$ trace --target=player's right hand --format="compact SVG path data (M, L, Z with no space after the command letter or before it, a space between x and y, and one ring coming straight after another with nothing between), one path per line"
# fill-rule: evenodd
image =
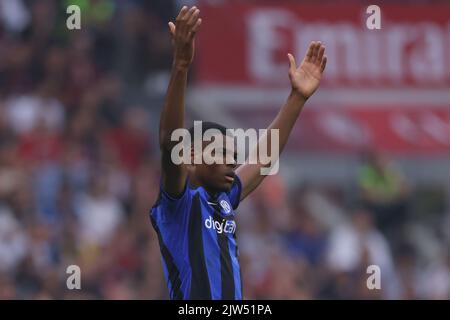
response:
M176 19L175 25L173 22L169 22L169 28L174 49L174 62L177 67L188 68L193 61L195 48L194 42L195 36L203 20L199 17L200 11L196 6L189 8L184 5Z

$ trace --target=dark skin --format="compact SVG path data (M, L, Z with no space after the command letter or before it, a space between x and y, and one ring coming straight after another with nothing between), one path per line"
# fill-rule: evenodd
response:
M171 160L171 150L179 142L170 140L172 132L176 129L184 127L184 116L185 94L188 70L194 58L195 48L195 37L201 26L200 10L196 7L189 8L185 6L181 10L174 23L169 21L169 26L174 52L174 58L171 76L167 92L165 104L161 114L159 133L162 156L162 174L163 186L166 192L175 197L179 196L184 189L187 177L189 176L191 184L204 187L211 194L227 191L232 187L234 173L240 177L242 184L241 200L248 196L263 180L265 176L260 174L261 168L271 166L260 163L252 164L246 163L236 168L232 160L231 150L224 150L223 155L229 160L222 162L232 164L216 164L176 165ZM297 67L294 56L288 53L289 67L288 73L291 84L291 91L285 103L267 129L279 129L279 152L281 153L296 122L308 98L315 92L318 87L328 59L324 53L326 48L319 42L311 42L306 54L299 67ZM269 134L268 141L268 154L271 154L271 143ZM199 156L192 149L191 157ZM257 152L257 148L252 152Z
M229 191L234 181L236 164L236 153L231 150L227 150L224 142L223 150L220 150L222 156L223 164L216 163L212 164L205 164L205 163L187 166L187 170L190 178L190 183L194 186L202 186L212 195L219 192L224 192ZM203 151L211 142L203 142ZM193 148L191 150L191 155L192 163L195 156ZM224 136L223 136L223 139L230 139Z

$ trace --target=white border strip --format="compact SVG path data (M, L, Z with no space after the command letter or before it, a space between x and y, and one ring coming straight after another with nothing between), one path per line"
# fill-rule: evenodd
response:
M319 88L318 92L310 99L309 104L314 104L325 107L378 107L382 106L415 107L419 106L426 107L443 107L450 108L450 89L417 89L413 88L395 89L377 89ZM262 106L272 105L277 108L283 104L289 93L289 89L266 89L266 88L210 86L198 86L191 88L191 97L196 101L215 105L214 111L218 111L216 107L234 105L247 108L258 108Z

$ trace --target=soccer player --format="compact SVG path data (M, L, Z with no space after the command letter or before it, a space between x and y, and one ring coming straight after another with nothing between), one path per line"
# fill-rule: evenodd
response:
M261 174L260 169L268 166L267 164L247 162L238 167L234 161L235 154L223 147L224 164L175 164L171 157L171 150L178 141L172 141L171 136L173 131L184 126L184 103L188 70L194 58L194 38L201 25L200 11L195 6L190 8L184 7L180 11L175 23L169 22L169 27L174 49L174 57L171 77L160 121L159 140L162 157L161 161L162 173L159 196L150 213L152 224L157 233L162 256L164 272L171 299L226 299L231 300L243 298L239 254L236 239L235 211L240 203L261 183L265 176ZM318 88L327 60L324 54L326 48L319 42L312 42L301 64L298 68L293 56L288 54L291 91L286 102L268 128L279 130L279 152L281 152L298 117L306 101ZM226 129L218 124L210 122L202 124L202 132L212 128L220 130L225 141L233 138L226 135ZM197 156L192 148L191 153L192 158ZM202 142L203 146L207 146L208 142Z

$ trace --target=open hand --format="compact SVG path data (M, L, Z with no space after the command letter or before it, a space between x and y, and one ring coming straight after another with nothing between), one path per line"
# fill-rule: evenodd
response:
M194 42L195 36L202 22L202 18L199 18L200 10L194 6L189 9L185 5L180 11L175 24L173 22L169 22L169 28L174 48L174 61L177 66L187 68L193 62L195 47Z
M299 67L297 68L294 56L292 54L288 54L289 62L290 62L289 75L292 87L293 90L298 93L306 100L315 92L318 87L327 62L327 57L324 53L326 47L319 42L312 41L310 45L308 51Z

